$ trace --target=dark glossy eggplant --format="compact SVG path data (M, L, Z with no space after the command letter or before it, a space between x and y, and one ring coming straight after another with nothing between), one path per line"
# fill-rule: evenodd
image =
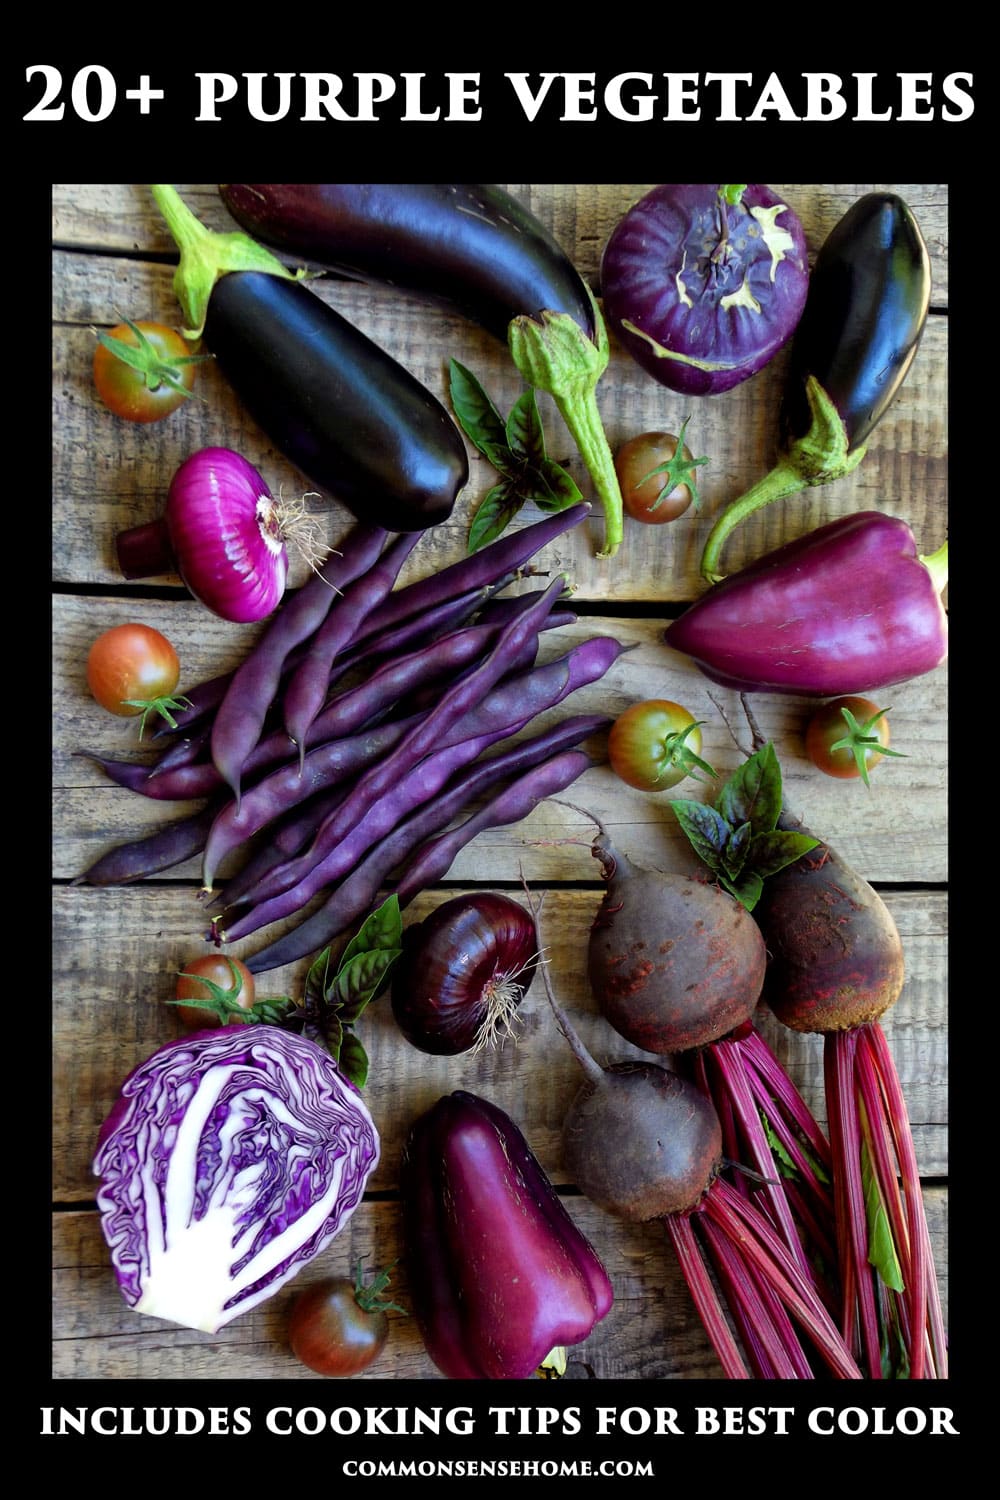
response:
M593 303L577 270L551 234L528 210L499 186L483 184L222 184L220 196L237 222L257 239L285 253L360 280L387 284L453 308L506 343L509 322L520 314L532 316L544 310L569 313L592 339L594 335Z
M785 394L779 420L782 445L785 450L809 431L811 418L805 383L812 375L833 402L843 422L851 451L864 443L893 400L914 359L928 313L931 283L929 253L911 210L902 199L892 193L873 193L860 198L842 217L821 248L811 277L809 294L793 340Z
M301 283L254 271L229 273L217 282L210 299L203 337L252 418L311 481L343 503L357 517L391 531L415 531L445 520L468 477L467 453L457 429L441 404L410 374Z
M792 342L788 375L779 420L779 455L771 471L720 513L706 542L700 563L702 575L711 583L719 583L721 553L730 535L749 515L774 501L845 476L863 460L867 439L896 396L916 354L929 309L931 278L928 251L910 208L895 194L877 193L860 198L838 222L820 250L810 281L806 304Z
M594 393L609 360L609 345L603 317L589 288L553 237L528 210L498 186L477 184L225 184L219 189L232 215L259 238L285 252L366 281L381 282L453 308L507 343L518 371L529 384L550 394L577 446L604 510L606 536L601 556L610 556L621 546L623 521L621 492Z
M413 376L245 235L218 236L203 228L171 188L157 186L153 192L183 253L174 285L193 333L199 332L249 414L278 448L310 481L345 505L358 519L392 531L417 531L446 520L468 476L468 458L462 435L440 402Z

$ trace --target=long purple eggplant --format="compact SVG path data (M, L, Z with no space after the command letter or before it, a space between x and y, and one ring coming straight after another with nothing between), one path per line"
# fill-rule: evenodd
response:
M505 342L512 318L548 310L570 314L591 338L594 333L593 304L582 278L560 246L534 215L502 188L491 184L222 184L219 195L237 222L257 239L297 259L302 258L360 280L391 285L452 308Z
M444 407L417 379L294 276L275 257L244 235L215 235L203 227L169 185L153 185L152 192L182 255L174 283L191 335L201 335L242 404L279 450L319 488L334 496L356 516L396 532L420 530L446 520L468 478L468 456L462 436Z

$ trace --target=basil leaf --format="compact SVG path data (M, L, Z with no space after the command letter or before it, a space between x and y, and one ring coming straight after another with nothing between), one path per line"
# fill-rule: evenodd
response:
M473 373L453 358L450 362L450 396L456 416L464 432L480 451L485 452L484 444L491 443L505 448L507 441L503 419Z
M745 867L738 879L727 878L724 874L720 876L721 883L744 907L748 911L752 911L759 899L763 888L763 880L755 872Z
M323 1017L320 1028L324 1043L334 1060L339 1063L344 1030L336 1010L330 1010Z
M545 443L541 422L533 389L529 387L517 399L508 416L505 428L506 444L513 454L537 467L546 457Z
M763 877L771 876L794 862L819 844L819 840L809 835L788 831L775 831L756 835L751 842L748 854L748 864Z
M354 1032L348 1031L344 1033L338 1061L341 1070L345 1075L357 1088L361 1089L366 1085L369 1068L369 1061L365 1048Z
M470 555L497 539L522 508L524 500L516 487L507 480L488 492L477 508L470 527L467 549Z
M328 946L314 959L307 973L305 984L305 994L307 1001L319 1002L325 997L327 987L331 980L330 967L331 948Z
M782 805L782 788L780 768L772 744L768 742L740 766L723 786L717 805L723 817L735 828L749 821L754 834L772 831L776 826Z
M339 969L329 1000L335 1006L344 1025L354 1024L366 1007L385 985L392 967L403 949L376 949L357 954Z
M739 877L743 868L751 842L751 827L749 823L745 823L732 832L722 853L722 866L726 875L734 880Z
M375 949L397 949L401 946L403 929L398 897L394 893L385 899L382 904L369 915L342 953L339 966L340 970L359 954Z
M721 867L722 856L731 834L730 826L713 807L699 802L673 798L671 806L682 828L699 857L714 871L718 872Z
M554 460L545 458L532 473L535 481L535 493L531 497L540 509L547 512L563 510L583 499L581 493L571 475Z

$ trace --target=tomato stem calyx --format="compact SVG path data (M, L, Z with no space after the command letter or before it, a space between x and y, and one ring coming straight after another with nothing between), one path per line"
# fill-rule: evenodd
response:
M393 1310L405 1316L409 1315L407 1310L395 1302L385 1298L384 1293L390 1282L390 1273L398 1262L393 1261L390 1266L377 1270L370 1281L365 1282L364 1265L365 1256L360 1256L356 1264L355 1271L354 1296L360 1308L366 1312Z
M180 372L187 366L203 362L212 357L208 354L190 354L182 356L164 356L157 350L140 327L129 319L123 319L137 343L131 344L110 334L93 330L99 342L113 357L137 372L142 378L147 389L154 392L164 385L185 399L195 394L187 388Z
M182 695L176 697L167 695L148 699L121 699L122 705L134 708L141 713L139 728L139 738L142 738L148 717L154 713L158 714L164 719L171 729L177 729L177 723L173 713L192 707L191 700Z

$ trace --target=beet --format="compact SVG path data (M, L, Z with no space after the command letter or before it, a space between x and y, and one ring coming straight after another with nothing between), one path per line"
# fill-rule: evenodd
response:
M663 1222L704 1327L726 1375L732 1378L813 1378L816 1357L835 1378L858 1379L861 1373L817 1292L766 1213L721 1176L722 1127L712 1101L693 1083L652 1063L634 1062L602 1068L589 1053L553 992L547 964L539 967L548 1001L559 1028L586 1077L564 1120L563 1161L580 1189L598 1205L627 1220Z
M760 929L744 907L720 887L688 877L638 869L616 851L603 830L593 841L592 852L601 862L607 888L590 935L588 962L590 985L603 1015L620 1034L641 1049L659 1054L682 1052L711 1043L746 1022L755 1010L764 980L766 952Z
M838 1261L844 1290L841 1320L842 1334L868 1378L947 1378L947 1343L911 1127L894 1060L879 1019L901 994L904 977L902 942L892 917L873 888L825 843L766 879L755 912L770 953L764 993L767 1004L788 1027L824 1034L824 1085L832 1159ZM740 696L756 747L765 741L744 694ZM793 823L785 808L778 821L786 828Z
M797 1031L829 1033L877 1020L897 1000L904 983L903 947L895 922L880 896L822 840L816 849L767 879L754 914L766 941L768 958L763 997L774 1014L788 1027ZM782 818L778 826L792 826L791 820Z
M604 1070L599 1080L590 1078L582 1085L566 1117L563 1130L563 1164L586 1196L605 1210L631 1221L647 1221L693 1208L710 1186L720 1166L722 1151L721 1128L713 1104L688 1081L656 1065L637 1062L618 1064Z

